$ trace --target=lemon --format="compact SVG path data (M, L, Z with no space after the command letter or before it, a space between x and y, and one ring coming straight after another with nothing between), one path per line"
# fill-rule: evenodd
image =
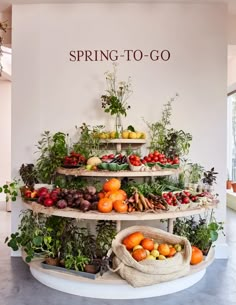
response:
M137 132L129 132L129 139L136 139L137 138L136 133Z
M124 139L128 139L129 137L129 133L131 133L127 130L124 130L122 133L122 138Z
M154 250L151 251L151 255L155 257L155 258L159 257L159 251L154 249Z
M166 257L163 255L159 255L158 258L160 260L166 260Z
M155 242L154 245L154 250L157 250L159 245L159 244Z
M149 255L145 258L151 260L156 260L156 259L153 255Z
M138 249L142 249L143 247L141 245L137 245L133 248L133 252L134 251Z

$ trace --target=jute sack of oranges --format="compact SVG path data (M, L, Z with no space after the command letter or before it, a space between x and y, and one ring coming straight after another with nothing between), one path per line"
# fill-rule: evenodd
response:
M115 255L113 261L113 270L134 287L139 287L151 285L175 279L186 275L190 269L190 263L192 250L189 242L186 238L174 235L159 229L147 226L134 226L123 230L118 233L112 243L112 250ZM145 242L141 243L145 237L147 241L152 239L158 246L163 245L163 249L152 249L159 251L158 256L161 255L161 259L157 257L154 259L147 259L147 254L143 253L150 250L144 248ZM177 245L181 247L180 251L176 251L174 254L170 255L170 247L168 245L176 246ZM143 249L140 248L142 254L135 256L134 253L139 249L134 249L133 244L142 246ZM150 242L147 242L147 246L150 246ZM132 234L137 232L141 234ZM153 252L153 256L155 256L155 252ZM143 255L142 259L139 258ZM149 248L151 249L153 245Z

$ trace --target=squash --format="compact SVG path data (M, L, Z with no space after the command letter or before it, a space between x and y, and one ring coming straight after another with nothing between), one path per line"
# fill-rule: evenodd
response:
M144 239L144 235L140 232L135 232L131 234L124 238L122 242L126 247L127 250L131 250L132 249L136 246L140 244L140 242Z
M102 163L101 159L100 159L97 157L90 157L87 161L87 165L90 165L91 167L99 165L101 163Z

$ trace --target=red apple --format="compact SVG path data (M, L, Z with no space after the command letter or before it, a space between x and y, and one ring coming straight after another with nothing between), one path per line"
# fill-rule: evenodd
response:
M44 206L49 207L53 206L54 202L51 198L46 198L43 203L44 203Z

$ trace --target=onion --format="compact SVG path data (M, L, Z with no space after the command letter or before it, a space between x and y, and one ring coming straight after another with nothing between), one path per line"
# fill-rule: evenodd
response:
M82 200L80 203L80 210L84 211L82 212L88 211L91 207L91 203L87 200Z
M56 208L63 209L67 207L67 202L64 200L62 199L58 201L56 205L58 207Z

